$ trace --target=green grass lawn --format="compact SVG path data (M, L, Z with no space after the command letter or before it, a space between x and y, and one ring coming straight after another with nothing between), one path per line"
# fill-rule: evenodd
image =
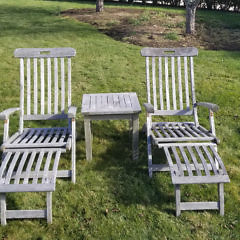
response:
M73 105L78 106L77 127L77 182L74 186L70 181L58 179L53 197L53 224L48 226L45 220L9 220L7 227L0 227L0 237L5 240L34 239L94 239L98 240L123 239L149 240L160 239L240 239L240 104L240 52L200 50L199 55L195 61L195 76L198 101L215 102L221 107L215 118L217 134L221 141L218 149L228 171L231 180L231 184L225 184L225 216L221 217L217 211L183 212L179 218L175 218L175 203L174 190L169 173L154 174L152 179L148 179L146 145L145 136L140 133L140 160L136 162L131 161L131 152L127 121L102 121L93 123L93 161L89 163L85 161L85 147L82 117L80 113L82 93L133 91L137 93L141 104L146 100L144 59L140 55L140 47L116 41L98 31L92 26L59 16L60 11L73 8L95 7L94 3L30 0L0 0L0 111L10 107L17 107L19 103L19 82L18 61L12 57L15 48L26 47L61 47L68 46L76 49L77 54L73 61ZM19 194L7 195L8 209L15 209L40 208L45 206L45 195L37 193ZM215 186L185 186L183 200L214 200L217 196ZM217 14L214 18L227 24L234 29L235 24L240 21L240 15L230 13L228 22L224 14ZM18 129L18 119L15 115L11 120L11 132ZM200 110L200 121L207 126L207 112ZM207 21L210 13L202 10L199 14ZM146 121L144 111L140 116L140 126ZM62 164L68 164L68 158L61 158ZM2 138L3 124L0 124L0 137Z

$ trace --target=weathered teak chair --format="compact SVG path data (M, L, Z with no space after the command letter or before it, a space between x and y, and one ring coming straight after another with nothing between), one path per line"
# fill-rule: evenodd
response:
M6 110L0 114L0 119L4 120L4 137L2 146L2 150L19 149L30 149L47 148L57 149L61 148L69 150L71 149L72 153L71 157L72 159L71 170L58 170L57 177L71 177L73 183L75 180L75 125L76 107L71 106L71 59L76 53L75 49L71 48L24 48L20 49L16 49L14 53L15 57L20 59L20 107ZM61 127L56 126L52 127L24 128L25 123L30 120L63 120L67 121L67 126ZM17 110L20 110L19 130L9 138L9 116Z
M146 58L147 102L145 106L147 113L147 131L148 163L149 175L151 178L154 171L171 171L172 182L175 186L177 215L183 210L212 209L220 209L220 213L224 215L224 202L223 183L230 181L222 161L217 152L217 147L218 139L216 139L213 112L218 111L218 106L211 103L197 102L195 95L193 57L198 55L198 50L195 48L143 48L140 54ZM199 183L219 183L219 202L186 202L184 203L180 201L180 184L196 184ZM199 124L197 110L198 105L209 108L210 131ZM168 164L153 164L152 153L152 144L164 149ZM160 116L174 119L178 116L192 116L193 121L158 121L154 119Z

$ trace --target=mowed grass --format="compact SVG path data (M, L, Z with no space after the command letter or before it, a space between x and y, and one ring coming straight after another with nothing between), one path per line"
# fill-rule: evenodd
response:
M78 106L77 127L77 182L74 186L70 181L58 179L53 197L53 224L48 226L45 220L9 220L7 227L0 227L0 239L18 240L23 239L133 239L240 239L240 233L240 171L239 167L240 155L240 52L216 51L208 51L200 50L199 55L195 61L195 73L197 96L198 100L217 103L221 108L215 116L217 134L221 141L218 149L224 161L231 180L231 184L225 184L225 216L221 217L217 211L183 212L179 218L175 218L175 203L174 190L169 173L154 174L152 179L148 179L146 146L145 135L140 134L140 160L134 163L131 159L131 147L127 121L102 121L93 123L93 162L86 162L83 124L83 120L80 113L82 94L87 93L133 91L137 93L141 104L146 100L144 59L140 55L140 47L116 41L100 33L92 26L58 16L60 11L71 8L95 7L94 4L61 1L13 0L6 1L0 0L0 111L10 107L17 107L19 103L19 80L18 61L12 57L15 48L26 47L57 47L68 46L77 49L77 54L73 61L73 105ZM45 207L45 194L34 193L22 194L7 194L8 209L18 209L41 208ZM205 185L203 186L183 186L183 200L215 200L217 196L217 186ZM208 126L207 111L199 110L200 120L204 125ZM230 26L240 20L239 14L228 14L232 19L226 23ZM11 132L18 129L18 117L14 116L11 120ZM61 166L70 167L69 156L61 158ZM140 114L140 127L145 121L145 113ZM3 127L3 122L0 126L0 137L2 137ZM222 16L218 15L220 23ZM210 16L208 11L205 16ZM205 15L203 10L201 17Z

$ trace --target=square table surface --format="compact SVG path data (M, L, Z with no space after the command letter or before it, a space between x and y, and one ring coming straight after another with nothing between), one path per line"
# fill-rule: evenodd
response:
M83 95L82 104L82 109L81 111L83 115L92 115L123 114L131 114L140 113L141 109L136 93L132 92L128 93L105 93L89 94L85 94Z

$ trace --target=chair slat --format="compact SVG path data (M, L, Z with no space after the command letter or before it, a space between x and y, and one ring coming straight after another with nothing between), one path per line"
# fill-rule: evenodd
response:
M162 57L159 57L159 91L160 105L160 109L163 110L164 110L164 106L163 95L163 86L162 79L163 81L162 76Z
M71 87L72 89L71 84L71 59L69 56L68 61L68 107L72 106L71 105Z
M29 142L33 142L32 138L33 138L36 131L35 129L31 129L30 132L29 130L27 135L25 135L25 137L21 140L22 141L18 143L23 144Z
M42 183L50 183L48 182L49 180L49 175L48 177L50 164L52 158L53 152L51 151L49 151L47 155L46 161L43 172Z
M51 114L52 110L51 108L52 100L52 96L51 98L52 92L52 87L51 89L52 83L51 67L51 59L49 58L47 58L47 64L48 80L48 114Z
M200 169L199 171L200 167L199 168L200 165L197 160L196 157L193 152L191 147L187 146L188 151L190 154L194 164L195 168L196 171L198 176L202 176Z
M207 176L210 176L210 172L209 172L207 164L205 159L202 153L199 148L199 146L194 146L194 147L196 150L204 167L204 170Z
M57 174L57 170L58 166L61 153L59 150L58 152L56 152L55 158L53 166L53 176L54 176L52 180L55 184L55 182Z
M56 58L54 58L54 113L57 114L58 112L58 59Z
M14 182L14 184L19 184L20 179L21 177L22 171L26 161L27 157L29 153L28 152L24 152L19 165L17 170L16 175Z
M40 152L40 154L39 154L35 169L35 175L34 175L32 184L36 184L38 183L38 179L41 165L43 160L44 154L44 152Z
M179 148L182 156L185 162L188 173L189 176L193 176L192 170L190 164L189 160L184 149L185 148L180 146Z
M169 124L164 124L164 126L171 135L172 137L177 138L178 138L177 134L173 131L172 132L171 125Z
M156 70L155 63L155 57L152 57L152 79L153 85L152 83L153 93L153 102L154 110L157 110L158 106L157 108L157 100L156 85L156 75L155 68Z
M183 125L188 132L193 136L198 137L200 137L200 135L198 134L190 128L188 124L183 124Z
M21 133L23 130L23 123L24 107L24 59L22 58L20 58L20 120L19 129Z
M204 146L202 147L207 156L212 167L215 175L218 175L218 171L216 167L216 163L215 163L213 158L208 150L206 146Z
M149 65L149 57L146 57L146 73L147 87L147 95L148 103L151 103L151 97L150 84L150 80Z
M14 154L13 158L6 174L5 184L9 184L12 176L13 171L17 162L18 158L20 154L20 152L18 152Z
M41 81L41 114L44 114L45 112L45 84L44 69L44 60L42 57L40 60L40 65L41 77L40 75Z
M176 110L177 110L176 99L176 94L175 79L175 61L174 57L171 57L171 62L172 78L172 91L173 105L173 109Z
M13 153L9 152L5 155L5 154L1 157L4 157L4 159L1 164L0 171L0 178L3 178L3 175L7 165L9 161L12 154Z
M227 172L223 163L220 157L217 152L213 146L210 146L210 148L214 155L214 157L218 162L220 166L223 173L223 174L227 174Z
M34 114L38 114L38 77L37 58L34 58L33 63L34 61Z
M28 144L31 144L35 142L39 137L41 133L41 129L31 129L31 131L29 135L30 137L29 136L30 140L29 139ZM21 144L28 142L26 141L20 143L23 143Z
M187 57L184 57L184 71L185 87L185 91L186 103L186 107L189 108L190 106L189 99L189 95L188 80L188 68L187 61Z
M169 81L168 76L169 78L168 73L169 75L168 70L168 59L169 58L165 57L165 80L166 96L166 100L167 110L170 110L170 104L169 89Z
M27 114L31 114L31 62L29 57L27 60Z
M186 131L184 127L181 126L181 124L178 124L179 130L185 135L183 136L193 137L190 133Z
M60 62L61 60L61 111L63 112L65 108L65 67L64 58L61 58Z
M23 184L28 184L29 180L29 178L32 166L36 155L36 151L33 151L31 154L30 158L28 162L28 164L26 170L26 174L23 181Z
M179 106L181 111L183 108L183 103L182 88L182 81L181 66L181 58L179 57L177 57L178 69L178 79L179 95Z
M180 176L184 176L184 173L182 168L182 164L179 156L176 150L176 147L172 147L172 149L177 165L179 170L179 174Z

